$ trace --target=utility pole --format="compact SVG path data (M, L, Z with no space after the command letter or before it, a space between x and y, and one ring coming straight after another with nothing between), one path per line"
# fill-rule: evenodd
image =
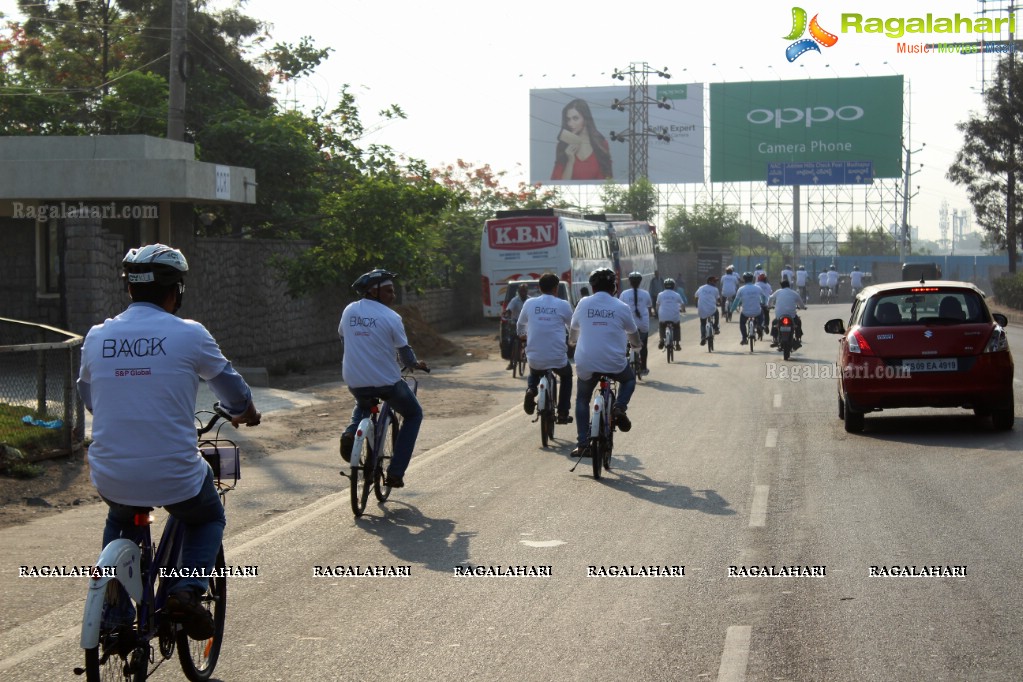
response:
M648 137L654 137L659 140L671 142L667 129L649 129L649 105L655 105L659 108L671 109L671 105L666 96L659 100L649 97L648 92L648 76L652 73L668 80L671 76L666 66L663 70L653 70L646 62L638 63L633 62L627 71L614 70L612 78L623 81L626 75L630 76L630 85L629 96L624 100L615 99L611 108L623 112L627 106L629 110L629 127L627 131L618 132L610 131L610 141L629 142L629 183L633 184L640 177L648 178L649 152Z
M169 88L167 130L167 139L184 141L184 119L186 88L185 73L187 58L187 22L188 0L172 0L171 15L171 42L169 72Z
M910 195L910 177L918 171L911 171L911 158L913 153L921 151L927 145L923 142L920 149L912 150L911 133L912 120L911 93L910 87L907 82L907 92L910 96L909 111L909 121L907 127L907 145L902 145L906 155L905 161L902 199L903 199L901 224L899 244L899 252L900 262L904 263L907 255L907 246L909 239L909 225L908 220L910 200L917 194Z

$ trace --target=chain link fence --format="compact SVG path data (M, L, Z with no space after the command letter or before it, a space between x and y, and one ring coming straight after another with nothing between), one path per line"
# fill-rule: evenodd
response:
M32 460L54 453L69 454L82 442L85 430L84 408L76 389L82 337L52 327L0 317L0 450L6 451L6 446L16 449Z

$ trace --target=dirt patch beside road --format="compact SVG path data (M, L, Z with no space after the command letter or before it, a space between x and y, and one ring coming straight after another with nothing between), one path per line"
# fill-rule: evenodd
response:
M312 406L268 414L260 426L250 430L244 429L243 466L259 466L259 461L280 451L322 441L338 435L350 416L354 401L342 381L339 364L312 368L271 379L272 388L304 393L324 401ZM89 478L87 462L79 456L39 462L44 474L32 479L19 479L0 476L0 528L23 523L85 504L94 504L101 501ZM496 331L487 326L440 335L433 331L414 309L396 307L405 321L410 343L420 358L426 360L432 368L454 367L467 363L500 360ZM429 375L417 373L422 389L429 391L429 401L423 401L425 419L441 418L464 414L482 413L491 406L493 400L477 388L465 385L455 374Z

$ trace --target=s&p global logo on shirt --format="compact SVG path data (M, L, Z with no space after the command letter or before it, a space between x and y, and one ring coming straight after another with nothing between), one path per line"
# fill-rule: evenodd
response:
M789 34L784 37L785 40L796 40L786 48L785 53L787 60L791 63L803 54L809 51L821 52L819 45L826 47L833 47L838 41L838 37L822 28L818 22L818 15L815 14L811 20L807 22L808 13L800 7L793 7L791 11L792 15L792 28ZM811 38L801 38L807 30Z

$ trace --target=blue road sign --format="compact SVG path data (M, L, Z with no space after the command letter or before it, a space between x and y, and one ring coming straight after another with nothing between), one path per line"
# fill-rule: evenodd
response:
M873 180L873 163L869 161L834 161L832 162L773 162L767 164L767 181L769 185L821 185L844 184L870 184Z

